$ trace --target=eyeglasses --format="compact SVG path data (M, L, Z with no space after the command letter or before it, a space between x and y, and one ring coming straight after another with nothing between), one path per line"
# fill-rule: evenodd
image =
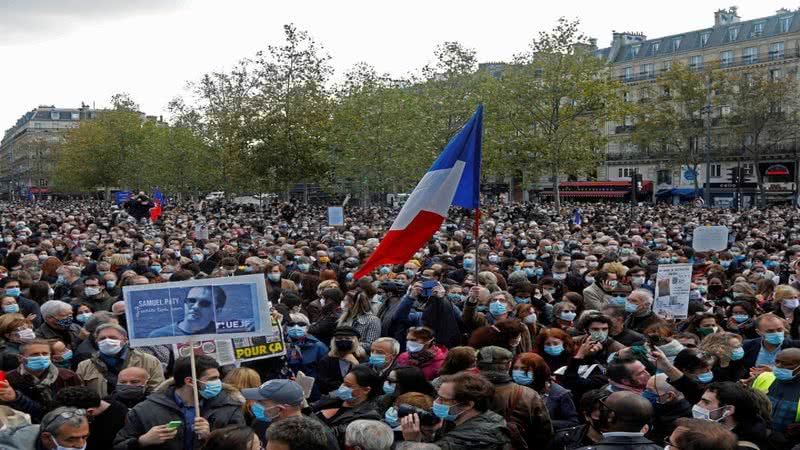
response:
M212 306L212 302L210 300L203 298L204 299L189 298L187 297L184 301L185 304L195 305L194 304L199 302L200 307L204 308L208 308Z
M54 417L49 421L45 424L43 423L41 427L42 430L47 430L50 424L51 425L58 417L68 420L76 416L87 417L86 410L82 409L77 409L70 411L64 411Z

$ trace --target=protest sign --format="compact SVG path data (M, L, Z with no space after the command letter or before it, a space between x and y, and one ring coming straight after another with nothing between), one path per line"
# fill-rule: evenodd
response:
M120 191L115 193L115 202L118 206L119 205L125 202L131 197L132 193L128 191Z
M199 356L203 355L212 357L221 365L226 365L235 364L235 359L231 340L203 340L205 341L194 342L193 345L195 351L195 355ZM185 357L190 356L190 349L191 347L189 343L178 343L173 345L173 351L177 357Z
M724 250L728 247L728 230L726 226L702 226L694 229L692 240L692 246L695 251Z
M194 343L195 355L202 355L209 356L217 360L220 365L239 364L243 362L281 356L286 355L286 347L280 325L273 318L272 323L272 334L265 336L257 336L249 338L241 338L221 340L207 340ZM174 352L180 357L189 356L190 348L188 343L178 343L173 346Z
M205 279L144 285L125 286L123 292L131 347L183 343L188 342L190 338L194 341L229 339L273 335L267 300L264 275L248 275L244 276Z
M194 229L195 235L195 239L200 240L208 240L209 236L208 228L206 222L200 222L195 225Z
M656 289L653 310L656 314L663 317L680 318L686 318L688 314L689 296L691 282L692 268L692 264L659 264L656 279Z
M342 207L328 207L328 218L329 226L344 226L344 215Z

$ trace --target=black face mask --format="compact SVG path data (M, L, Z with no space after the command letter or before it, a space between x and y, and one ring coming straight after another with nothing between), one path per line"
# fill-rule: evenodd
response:
M120 384L116 386L116 393L119 398L123 400L129 401L133 401L145 398L145 392L146 386L129 385Z
M353 347L353 342L349 340L336 340L335 343L337 350L342 351L351 351Z

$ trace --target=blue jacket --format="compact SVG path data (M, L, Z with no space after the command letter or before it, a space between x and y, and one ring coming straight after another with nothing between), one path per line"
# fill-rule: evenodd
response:
M312 335L306 335L306 338L301 342L297 342L291 339L287 339L287 352L286 356L288 368L296 375L300 370L308 377L318 378L317 363L326 356L329 350L327 346ZM318 399L320 395L319 388L319 383L315 383L309 398L314 400Z
M743 362L745 368L749 371L749 369L755 366L760 350L762 347L762 338L752 339L744 340L742 346L744 351ZM800 341L797 340L785 339L784 340L781 346L781 350L789 348L800 348Z

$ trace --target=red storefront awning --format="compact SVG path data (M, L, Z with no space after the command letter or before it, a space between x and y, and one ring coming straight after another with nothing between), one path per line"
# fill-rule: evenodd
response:
M560 197L571 197L594 198L621 198L628 194L628 192L622 191L560 191ZM544 192L541 194L550 196L554 195L552 191Z

